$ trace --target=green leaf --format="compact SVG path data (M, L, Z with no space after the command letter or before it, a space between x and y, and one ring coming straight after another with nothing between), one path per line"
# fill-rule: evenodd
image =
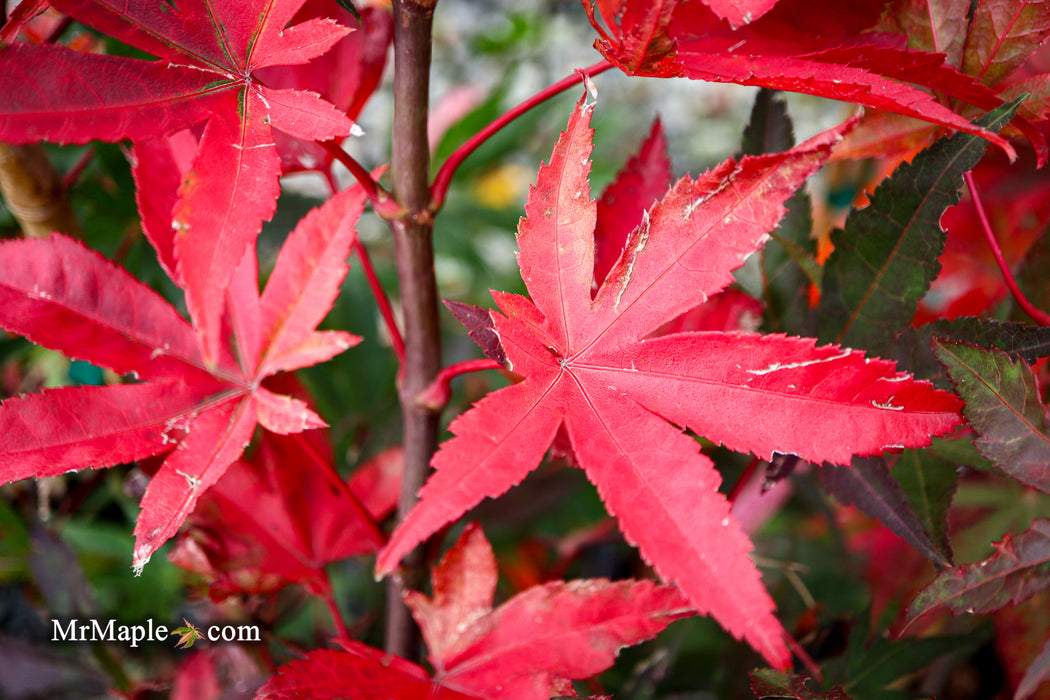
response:
M849 700L849 696L838 686L833 687L830 691L825 692L812 690L806 685L811 679L804 675L782 672L771 669L760 669L751 673L751 690L758 699L773 698L793 698L799 700Z
M775 231L770 234L771 240L736 273L737 280L749 293L763 300L766 308L763 330L804 336L809 309L809 285L819 284L821 269L815 260L816 245L811 236L812 222L810 197L802 188L786 204L788 211ZM789 150L795 143L792 123L787 113L786 103L773 90L762 89L758 94L742 139L742 154L757 155Z
M910 322L921 299L940 270L938 258L944 247L945 235L939 223L943 212L958 201L963 175L979 161L988 142L970 134L958 133L941 139L915 157L914 161L902 165L876 189L867 208L852 211L843 230L833 231L831 239L835 247L825 266L821 304L818 309L818 337L823 341L864 348L878 353L891 347L896 334ZM975 122L979 125L996 132L1008 123L1020 104L1019 99L995 109Z
M943 556L944 561L951 562L953 554L948 532L948 512L957 485L958 475L955 464L938 458L926 451L905 450L892 469L892 475L900 485L913 512L934 546Z
M930 534L913 511L902 487L891 475L885 459L881 457L854 457L849 467L827 464L821 467L819 473L820 479L826 490L845 505L854 505L868 516L877 519L922 554L940 567L951 566L950 548L947 552L932 539Z
M936 579L919 593L908 608L907 617L909 622L936 608L947 607L955 614L968 613L990 613L1009 604L1015 605L1050 586L1050 519L1035 520L1028 530L1018 535L1004 537L1001 541L994 543L995 553L985 561L953 568L941 573Z
M865 700L909 700L912 695L897 688L902 680L949 653L968 654L987 641L983 632L966 634L896 639L883 632L872 633L867 611L858 617L849 639L845 653L825 664L825 684L837 683L851 696Z
M981 437L974 443L980 452L1005 473L1023 483L1050 494L1050 434L1048 430L1046 408L1041 401L1036 378L1030 367L1020 360L1014 361L1000 350L987 350L968 344L934 339L934 351L938 359L945 365L958 393L966 403L962 413Z

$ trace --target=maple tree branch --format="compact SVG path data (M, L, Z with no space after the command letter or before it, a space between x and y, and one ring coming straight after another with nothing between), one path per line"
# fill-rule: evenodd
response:
M39 144L23 145L11 145L0 142L0 193L26 236L31 237L45 236L54 230L76 237L80 236L80 227L73 214L62 179L44 150Z
M440 369L441 347L437 290L432 242L433 224L428 166L430 156L427 129L433 14L436 0L394 0L394 39L393 117L391 173L394 198L408 214L389 221L394 236L404 328L405 357L398 383L402 410L405 464L398 509L399 523L416 503L416 495L425 480L438 440L439 412L421 405L415 398L430 384ZM403 559L400 575L390 580L387 591L386 652L412 660L418 656L419 632L400 596L402 588L422 589L426 576L423 548L418 547Z
M1005 260L1004 256L998 244L985 211L971 172L966 172L964 177L974 203L982 228L1006 284L1014 298L1025 313L1042 326L1050 326L1050 315L1035 306L1028 300L1019 287Z
M393 349L400 365L403 366L405 361L405 344L388 297L377 277L366 247L357 239L353 245L353 249L359 260L363 272L377 304L378 308L390 335Z
M417 401L425 406L435 410L441 410L448 402L451 394L450 381L455 377L471 372L503 369L503 366L494 360L485 358L460 362L441 369L431 384L417 396Z
M455 172L465 159L494 134L520 116L537 106L584 80L584 76L591 77L612 68L613 64L605 59L578 71L560 81L549 86L510 109L474 135L455 150L442 165L435 177L432 187L433 211L439 210L444 203L450 184Z

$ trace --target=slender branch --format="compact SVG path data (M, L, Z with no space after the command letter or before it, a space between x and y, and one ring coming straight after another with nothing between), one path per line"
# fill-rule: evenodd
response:
M1014 277L1007 264L993 232L988 218L986 214L973 177L971 172L967 172L964 177L971 194L982 228L1007 286L1022 310L1038 323L1043 326L1050 326L1050 315L1036 307L1028 300L1020 289Z
M391 337L391 342L400 365L404 367L405 357L405 345L390 302L377 277L369 255L366 248L359 240L355 240L353 249L358 257L361 266L385 324Z
M503 369L503 366L494 360L488 359L476 359L455 364L441 369L431 384L417 396L417 401L423 405L434 410L441 410L448 402L451 394L450 382L454 377L471 372Z
M367 169L351 156L335 141L330 140L318 143L338 161L345 166L365 191L374 209L379 216L386 219L393 219L403 217L407 213L389 193L377 183Z
M416 495L428 473L430 460L438 445L439 413L418 403L417 395L428 387L440 369L441 351L437 290L432 243L433 221L429 186L427 124L433 14L436 0L394 0L394 102L391 169L394 196L407 213L389 221L394 237L404 324L405 357L400 384L405 462L398 512L400 522L416 503ZM418 548L403 559L400 576L390 581L387 591L386 652L410 659L418 658L419 632L401 598L401 587L421 589L426 576L423 548Z
M517 118L540 104L583 81L585 76L594 76L613 67L608 61L602 60L544 89L519 104L496 119L456 149L443 164L436 175L431 189L433 202L432 211L440 210L444 203L450 184L455 172L465 159L490 137Z

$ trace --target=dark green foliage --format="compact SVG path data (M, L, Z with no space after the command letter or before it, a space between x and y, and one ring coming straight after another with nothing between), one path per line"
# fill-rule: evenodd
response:
M940 140L907 163L899 166L892 176L877 188L868 207L851 213L843 230L834 231L831 239L836 248L825 265L817 329L820 340L869 350L880 355L890 348L897 333L910 322L921 299L940 270L938 258L944 246L945 235L939 223L944 210L958 201L963 175L981 159L987 143L978 137L961 133ZM975 122L996 132L1010 121L1021 101L1015 100L998 108Z
M945 541L935 540L910 506L908 496L891 474L885 457L854 457L849 467L827 464L820 468L820 477L825 489L845 505L854 505L864 513L879 520L921 553L939 566L950 566L950 548Z

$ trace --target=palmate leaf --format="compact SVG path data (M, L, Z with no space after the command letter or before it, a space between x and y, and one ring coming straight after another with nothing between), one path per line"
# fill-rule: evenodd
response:
M398 448L361 467L347 484L336 473L326 431L319 430L287 436L264 433L253 456L235 461L216 485L203 495L169 558L179 566L202 574L209 582L209 596L216 601L232 595L271 593L293 583L301 583L313 591L326 591L329 586L324 565L343 558L376 551L385 539L374 521L384 518L395 505L402 463Z
M984 561L957 567L943 572L914 599L908 609L907 615L909 622L939 607L947 607L953 614L972 613L982 614L992 612L1007 605L1015 605L1050 586L1050 520L1042 519L1035 521L1029 529L1017 535L1006 536L1002 541L992 544L997 552Z
M940 269L937 259L944 247L945 235L939 223L944 210L958 201L963 175L979 161L987 143L971 134L957 134L941 140L918 155L913 162L903 164L875 190L868 207L851 213L843 230L833 231L831 239L836 248L825 265L821 302L818 311L818 336L822 341L841 343L878 352L890 352L896 333L906 327L914 315L919 301ZM984 127L996 131L1010 120L1020 102L1016 101L998 108L976 122Z
M586 679L611 667L620 649L650 639L674 621L694 614L688 602L675 587L635 580L610 581L603 579L556 581L524 590L493 610L497 579L496 559L481 529L472 523L432 572L433 597L409 590L404 597L422 631L434 672L431 680L422 669L399 658L386 658L378 651L357 643L342 643L346 652L309 656L306 661L289 664L262 689L258 698L292 697L281 693L309 687L310 697L375 699L432 697L540 700L572 693L572 679ZM376 677L375 685L363 680ZM324 677L324 686L313 685Z
M1046 118L1048 74L1034 75L1023 67L1050 34L1050 9L1044 0L984 0L972 3L968 0L896 0L887 4L874 30L906 41L910 49L944 56L944 64L992 91L998 99L1008 101L1028 92L1033 98L1021 107L1011 126L1029 138L1040 165L1045 164L1048 154L1045 136L1037 124ZM836 154L845 157L903 157L929 143L939 131L915 119L874 111ZM931 83L930 88L946 97L951 94L943 88ZM992 105L970 102L977 107L986 110ZM970 114L973 110L963 107L963 114ZM1033 68L1038 69L1038 62L1033 62Z
M944 64L943 55L906 49L905 38L869 32L881 16L885 3L872 0L852 3L848 9L829 1L816 4L808 0L781 0L759 19L735 29L703 2L686 0L610 0L599 7L607 29L599 23L589 0L583 1L600 36L594 44L604 57L629 75L688 78L742 84L807 93L881 109L988 138L1012 155L1012 146L991 132L972 125L916 86L932 89L990 111L1003 102L988 87Z
M7 97L0 109L0 140L17 143L46 140L64 143L161 137L207 120L195 160L183 178L172 216L180 234L174 241L175 259L206 361L218 363L220 327L225 291L237 266L276 207L281 168L272 129L309 141L326 139L350 133L351 120L312 92L273 89L254 79L253 72L269 66L304 63L328 50L349 31L330 20L314 19L286 27L304 0L222 2L150 0L128 4L112 0L52 0L53 7L92 27L161 59L154 61L81 53L61 46L13 44L0 50L0 89Z
M0 482L87 468L94 468L170 452L146 490L135 531L134 566L139 571L155 550L174 534L203 494L242 453L258 424L277 433L292 433L325 425L303 401L269 391L260 384L269 374L326 360L358 341L347 333L313 331L333 301L355 236L354 226L366 200L363 191L356 186L335 196L302 221L284 244L272 277L273 289L259 296L254 248L234 272L228 295L231 335L217 366L205 363L193 328L164 299L98 254L56 233L48 238L0 243L0 325L70 356L146 380L139 384L59 389L4 402L0 409ZM155 228L151 235L160 251L170 250L171 228Z
M812 339L712 331L647 337L731 282L731 271L753 252L784 214L783 203L824 160L845 126L823 134L787 152L726 162L697 179L683 178L649 209L596 294L593 290L595 205L588 196L591 106L580 101L548 164L541 167L518 232L519 266L532 299L494 292L501 313L491 312L492 326L506 354L506 366L525 380L488 396L451 424L456 437L442 445L432 464L438 469L421 491L419 503L397 529L376 563L378 572L387 574L412 547L486 498L500 495L534 469L563 426L575 455L624 533L666 581L677 583L695 607L753 645L772 663L784 667L789 659L771 603L747 554L751 546L729 513L712 463L677 426L685 427L716 442L769 459L775 450L818 461L848 462L852 455L877 453L892 445L921 445L956 424L958 403L949 395L894 371L891 363L863 358L862 353L834 347L817 347Z
M1022 361L1014 361L997 349L986 350L969 344L934 340L934 351L939 361L948 368L948 374L965 403L964 415L981 437L974 443L979 451L1005 473L1023 483L1050 494L1050 428L1047 417L1047 407L1042 404L1036 378L1030 367Z

